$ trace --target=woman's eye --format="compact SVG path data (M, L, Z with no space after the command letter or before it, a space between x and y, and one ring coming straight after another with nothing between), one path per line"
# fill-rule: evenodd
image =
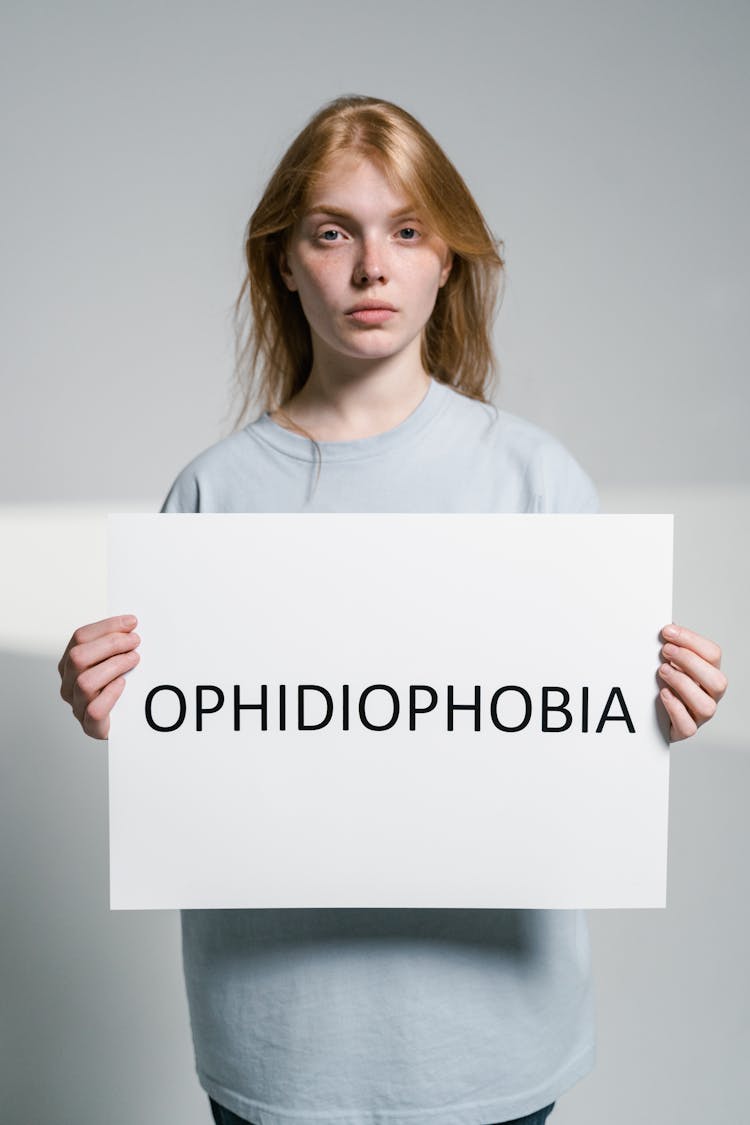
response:
M331 227L320 232L319 238L330 243L340 240L336 236L340 235L341 232ZM399 239L402 241L414 241L421 236L419 231L414 228L408 227L400 228L399 234L403 234L405 232L412 236L405 239Z

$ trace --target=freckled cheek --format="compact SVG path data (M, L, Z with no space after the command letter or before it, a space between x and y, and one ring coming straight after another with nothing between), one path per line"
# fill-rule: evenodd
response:
M335 295L341 287L340 271L333 268L333 264L323 263L316 263L315 269L309 269L305 278L305 290L310 300L321 306L335 301Z
M429 300L439 287L441 267L437 258L431 257L427 260L415 261L411 269L405 270L404 280L414 293L425 294L425 300Z
M434 308L439 290L439 276L435 276L428 279L422 275L419 279L415 279L415 284L414 293L418 295L418 314L421 319L428 319Z
M327 271L316 270L316 272L307 275L300 283L300 297L309 308L323 311L336 303L335 293L336 287Z

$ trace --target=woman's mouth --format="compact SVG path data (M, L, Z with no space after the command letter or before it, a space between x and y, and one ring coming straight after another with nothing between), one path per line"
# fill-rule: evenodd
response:
M354 319L365 324L375 324L380 323L394 316L396 310L384 308L368 308L356 310L347 314L347 317Z

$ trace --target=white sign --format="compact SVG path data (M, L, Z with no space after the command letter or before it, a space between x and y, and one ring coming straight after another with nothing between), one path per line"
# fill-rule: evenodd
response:
M121 515L109 517L110 614L136 613L141 657L112 713L109 747L111 908L338 907L532 908L661 907L666 901L669 764L668 724L658 702L659 628L672 619L672 515L257 513Z

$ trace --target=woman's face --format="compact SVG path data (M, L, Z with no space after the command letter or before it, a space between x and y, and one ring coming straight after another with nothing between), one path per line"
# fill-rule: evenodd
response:
M438 291L449 277L453 257L445 242L430 232L409 200L394 192L373 160L347 153L336 158L312 193L308 207L295 226L279 263L282 276L289 289L297 292L312 334L316 360L329 349L341 356L375 359L393 355L417 341L433 310ZM395 310L386 315L355 316L350 310L365 300L388 303Z

